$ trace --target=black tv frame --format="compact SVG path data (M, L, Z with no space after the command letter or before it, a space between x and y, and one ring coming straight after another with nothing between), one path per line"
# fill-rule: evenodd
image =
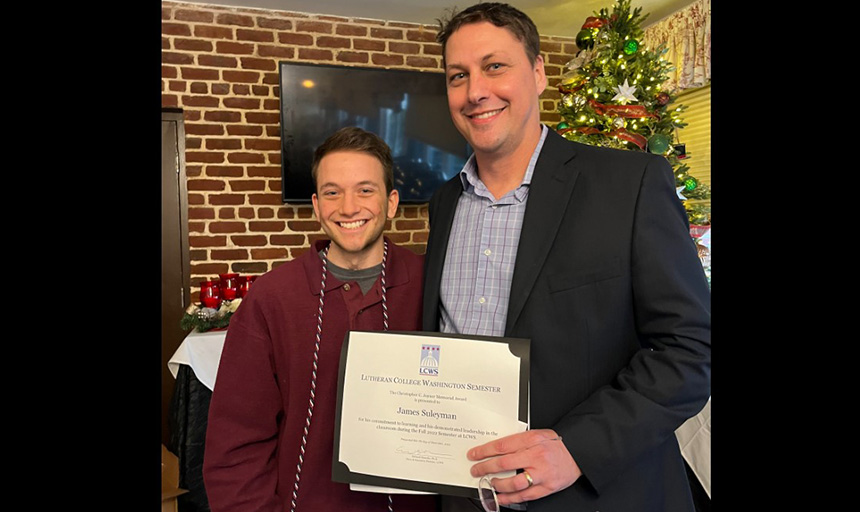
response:
M407 69L366 67L280 61L278 65L280 97L282 203L310 203L313 190L310 168L314 149L336 130L345 126L358 126L378 134L390 144L395 161L395 186L400 192L401 204L426 204L435 189L459 171L472 150L450 120L445 93L445 74ZM386 108L391 106L397 119L380 129L383 122L377 115L381 105ZM302 98L302 91L315 89L315 93L327 87L323 100L310 100L311 93ZM301 122L315 109L323 113L323 117L314 117L314 122ZM411 166L424 166L432 173L422 178ZM424 151L428 158L409 159L404 155L413 155L417 151ZM302 80L318 80L313 87L301 87ZM397 103L399 93L409 94L400 98L403 102ZM399 128L391 129L392 124L397 124ZM407 109L400 109L406 103Z

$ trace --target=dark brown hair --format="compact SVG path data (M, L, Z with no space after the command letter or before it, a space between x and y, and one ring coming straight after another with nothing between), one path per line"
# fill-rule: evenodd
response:
M330 153L341 151L349 151L364 152L377 158L383 166L383 176L387 194L391 193L393 189L393 161L390 149L384 140L375 134L356 127L343 127L330 136L315 150L312 168L312 177L315 191L317 187L318 166L323 157Z
M540 53L540 38L536 27L531 19L521 11L507 4L492 2L476 4L459 12L454 8L450 13L450 18L445 17L437 20L441 28L436 37L437 42L442 43L443 64L445 57L446 42L453 33L464 25L485 21L502 28L507 28L523 45L530 62L533 66L536 58Z

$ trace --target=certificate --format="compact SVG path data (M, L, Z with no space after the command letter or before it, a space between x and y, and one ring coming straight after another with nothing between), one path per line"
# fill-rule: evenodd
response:
M333 481L469 497L475 497L478 480L468 472L475 462L465 458L468 449L501 437L526 430L528 417L529 339L408 332L370 332L352 331L347 334L341 353L334 438Z

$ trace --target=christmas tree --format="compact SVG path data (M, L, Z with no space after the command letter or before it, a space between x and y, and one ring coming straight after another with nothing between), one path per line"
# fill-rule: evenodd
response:
M689 167L684 161L693 155L687 155L683 144L676 144L676 129L686 126L681 117L686 106L674 104L675 96L661 87L674 67L663 56L667 51L664 45L652 51L640 44L643 36L642 23L648 15L641 15L641 6L631 11L630 0L617 0L611 14L606 7L587 18L576 38L576 43L580 50L568 64L558 88L561 94L558 110L563 119L555 129L566 138L586 144L655 153L665 156L674 170L679 197L683 200L691 224L710 224L710 207L703 203L691 204L686 200L710 198L709 188L689 173Z

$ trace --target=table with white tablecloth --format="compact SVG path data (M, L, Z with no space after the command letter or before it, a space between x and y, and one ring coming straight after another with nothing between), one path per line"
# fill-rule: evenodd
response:
M190 332L168 362L169 370L176 380L176 384L170 406L170 449L179 457L179 486L189 491L178 498L180 510L184 512L210 512L209 506L202 474L206 429L208 422L208 411L227 330L202 332Z
M208 389L213 390L222 351L226 335L226 330L202 332L191 331L168 362L168 367L175 379L182 364L187 365L191 367L197 377Z

